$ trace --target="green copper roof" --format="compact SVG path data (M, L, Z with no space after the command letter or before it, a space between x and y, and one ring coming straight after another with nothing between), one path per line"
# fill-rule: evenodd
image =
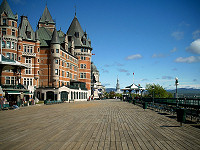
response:
M43 27L40 28L36 31L38 34L41 45L42 46L49 46L52 38L52 32L49 30Z
M64 37L65 35L63 31L61 31L61 28L58 32L57 30L58 34L59 37Z
M79 32L79 36L82 37L84 34L84 32L76 16L75 16L67 32L68 35L70 35L74 36L75 32Z
M41 23L50 23L55 24L55 22L54 22L50 13L47 7L48 6L46 6L42 15L39 21Z
M35 33L32 28L30 23L29 22L27 17L25 16L21 16L21 22L19 26L19 29L20 35L18 35L22 37L22 39L29 40L33 40L34 42L35 38ZM30 33L30 37L27 37L28 32L27 34L28 31Z
M72 36L74 40L74 43L75 47L87 47L91 48L91 46L87 39L86 34L86 32L84 32L76 16L75 16L67 32L67 35ZM84 46L83 42L84 38L86 42ZM76 36L76 33L78 33L78 36Z
M60 44L60 40L58 36L58 33L56 29L55 28L52 36L51 43L52 44Z
M1 15L4 11L6 13L7 17L12 19L17 20L17 15L14 15L7 1L8 0L3 0L3 1L0 6L0 13Z

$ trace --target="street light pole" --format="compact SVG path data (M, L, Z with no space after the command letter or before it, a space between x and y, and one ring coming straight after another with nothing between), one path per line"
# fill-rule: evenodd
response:
M179 85L177 76L175 79L176 92L176 104L178 107L178 93L177 86Z

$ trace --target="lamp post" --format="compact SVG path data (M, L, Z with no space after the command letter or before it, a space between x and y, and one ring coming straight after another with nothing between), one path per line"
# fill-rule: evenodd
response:
M154 88L155 90L154 86L152 86L153 94L153 106L154 104Z
M178 95L177 86L179 85L177 76L175 79L176 92L176 96L175 94L176 100L176 104L178 107Z

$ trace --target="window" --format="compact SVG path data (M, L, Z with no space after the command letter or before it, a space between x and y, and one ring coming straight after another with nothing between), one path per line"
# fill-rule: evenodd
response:
M2 42L2 48L5 48L6 43L3 41Z
M51 49L51 52L54 53L54 49Z
M31 32L30 31L26 31L26 35L28 39L31 39Z
M26 68L25 70L25 74L31 74L31 68Z
M18 49L21 50L21 45L20 46L19 44Z
M55 64L58 64L59 63L58 59L55 59Z
M7 53L6 56L9 60L10 58L10 53Z
M30 64L31 64L31 57L26 57L25 59L25 63Z
M15 31L16 30L12 29L12 36L15 36Z
M9 85L14 85L16 82L16 77L11 76L11 77L8 76L4 79L6 80L5 83Z
M67 63L67 68L69 68L69 63Z
M27 48L25 44L24 46L24 52L28 51L27 50Z
M64 78L64 71L62 71L62 75Z
M86 73L80 73L80 78L86 78Z
M62 66L64 66L64 61L62 59Z
M12 21L12 27L15 27L15 23L16 22Z
M15 43L13 41L11 44L11 48L14 49L14 47Z
M6 28L2 28L2 34L5 35L6 35L7 32L5 31L7 31Z
M11 55L12 56L11 59L14 60L15 58L15 56L13 52Z
M58 69L55 69L55 75L58 75Z
M62 51L62 55L64 58L64 53Z
M10 84L10 77L6 77L6 84Z
M18 61L21 61L21 57L18 57Z
M38 64L40 61L40 59L38 59Z
M75 32L75 37L78 38L79 38L79 32Z
M7 41L7 48L11 48L11 42L9 41Z
M3 20L3 24L4 26L8 24L5 22L7 22L5 18Z
M83 69L87 68L86 67L86 64L81 64L80 68Z
M24 85L29 86L29 85L32 86L33 84L33 79L31 78L24 78Z
M81 60L85 60L87 59L83 56L81 56Z
M59 53L59 49L56 49L56 53Z
M33 53L33 47L31 45L30 49L30 53Z
M86 41L87 40L83 39L83 45L86 45Z
M67 77L69 77L69 72L67 72Z
M40 49L38 47L38 52L40 52Z

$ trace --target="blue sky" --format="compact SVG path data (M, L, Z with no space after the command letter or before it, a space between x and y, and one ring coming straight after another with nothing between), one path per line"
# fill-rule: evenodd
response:
M61 0L57 1L51 0L36 0L32 1L26 0L8 0L12 10L20 16L26 14L34 30L36 30L36 25L45 8L46 2L53 19L55 19L57 29L61 29L66 33L74 16L75 8L74 10L75 3L77 8L77 17L84 31L86 30L92 42L93 52L95 54L92 58L100 73L100 81L107 87L116 87L117 75L120 82L120 87L123 88L133 83L133 71L134 73L134 84L141 84L144 88L147 83L153 83L162 85L165 89L174 89L175 76L179 78L179 87L194 88L200 88L200 8L200 0L114 0Z

